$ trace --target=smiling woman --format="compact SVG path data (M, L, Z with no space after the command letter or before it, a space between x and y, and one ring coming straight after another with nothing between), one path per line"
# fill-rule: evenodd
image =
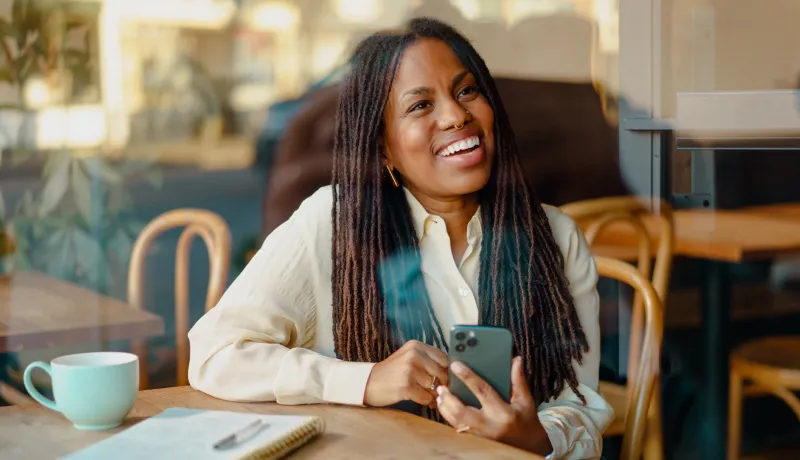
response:
M597 392L599 350L597 272L583 236L568 216L540 203L521 174L514 137L490 73L471 45L451 27L430 19L414 19L404 30L374 34L357 47L340 97L335 138L333 183L305 201L291 219L274 231L216 307L204 316L191 331L190 383L195 387L220 398L238 400L272 400L286 404L332 403L375 406L397 406L473 433L553 457L596 457L602 453L602 434L613 412ZM511 332L517 357L511 370L512 396L505 402L472 371L456 364L452 369L482 400L482 409L467 407L446 389L448 377L448 336L442 332L457 324L482 324L503 327Z

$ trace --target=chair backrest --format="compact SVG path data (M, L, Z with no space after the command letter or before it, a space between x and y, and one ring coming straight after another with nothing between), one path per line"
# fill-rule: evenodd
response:
M662 305L666 305L667 296L674 252L674 227L672 210L666 202L660 200L658 213L654 212L651 205L645 200L634 196L619 196L594 199L570 203L559 207L562 211L574 219L584 229L588 244L593 247L602 232L618 225L626 225L632 228L638 241L638 261L637 266L640 274L649 279L658 295ZM637 292L634 297L631 325L627 378L634 380L638 371L639 356L642 346L642 320L641 295ZM654 241L657 241L654 266L652 266Z
M652 284L631 265L622 261L605 257L597 256L595 259L599 275L631 285L642 298L642 309L644 314L642 350L637 367L639 371L635 380L629 380L628 404L626 414L622 450L620 458L624 460L638 460L641 456L650 402L660 371L660 358L663 334L663 315L662 304Z
M227 224L220 216L210 211L198 209L175 209L167 212L155 218L144 228L134 244L129 267L128 282L128 301L133 307L143 309L143 283L146 257L155 239L164 232L176 228L185 227L178 240L176 252L175 294L177 375L177 385L188 385L189 344L188 340L189 320L189 253L192 241L198 234L203 240L208 250L210 270L205 306L205 311L210 310L220 299L226 288L230 263L231 237ZM133 352L139 356L140 374L140 389L149 388L147 349L144 340L138 340L131 343Z

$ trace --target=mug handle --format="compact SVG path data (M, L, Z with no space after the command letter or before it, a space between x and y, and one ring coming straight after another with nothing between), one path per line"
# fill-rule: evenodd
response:
M31 374L34 369L39 368L43 370L52 378L51 368L50 364L42 361L37 361L32 363L25 369L23 378L25 387L32 398L44 406L54 411L58 411L56 402L42 395L34 386L31 378Z

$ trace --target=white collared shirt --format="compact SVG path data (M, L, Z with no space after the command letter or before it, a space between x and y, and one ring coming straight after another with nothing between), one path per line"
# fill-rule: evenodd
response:
M197 322L189 333L191 355L188 380L193 387L218 398L237 401L276 401L282 404L332 403L362 405L367 381L374 363L347 362L335 358L332 330L331 240L332 187L323 187L303 203L290 219L270 234L252 260L232 284L217 305ZM580 384L579 389L587 401L585 407L568 387L556 398L539 406L539 416L553 446L552 458L583 458L600 457L602 448L602 434L613 418L613 410L597 393L600 355L596 266L583 235L572 220L554 207L545 206L555 239L563 254L570 291L590 348L583 358L583 364L573 363ZM478 324L477 288L481 237L480 212L470 220L467 230L468 247L460 263L454 261L444 220L427 212L411 193L405 190L420 243L423 276L435 315L444 332L456 324Z

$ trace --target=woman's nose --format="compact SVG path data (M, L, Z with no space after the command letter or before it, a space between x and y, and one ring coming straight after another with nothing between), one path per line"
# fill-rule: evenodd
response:
M446 130L456 127L462 127L469 122L469 113L457 100L449 100L444 106L440 105L441 109L441 113L438 119L439 129Z

